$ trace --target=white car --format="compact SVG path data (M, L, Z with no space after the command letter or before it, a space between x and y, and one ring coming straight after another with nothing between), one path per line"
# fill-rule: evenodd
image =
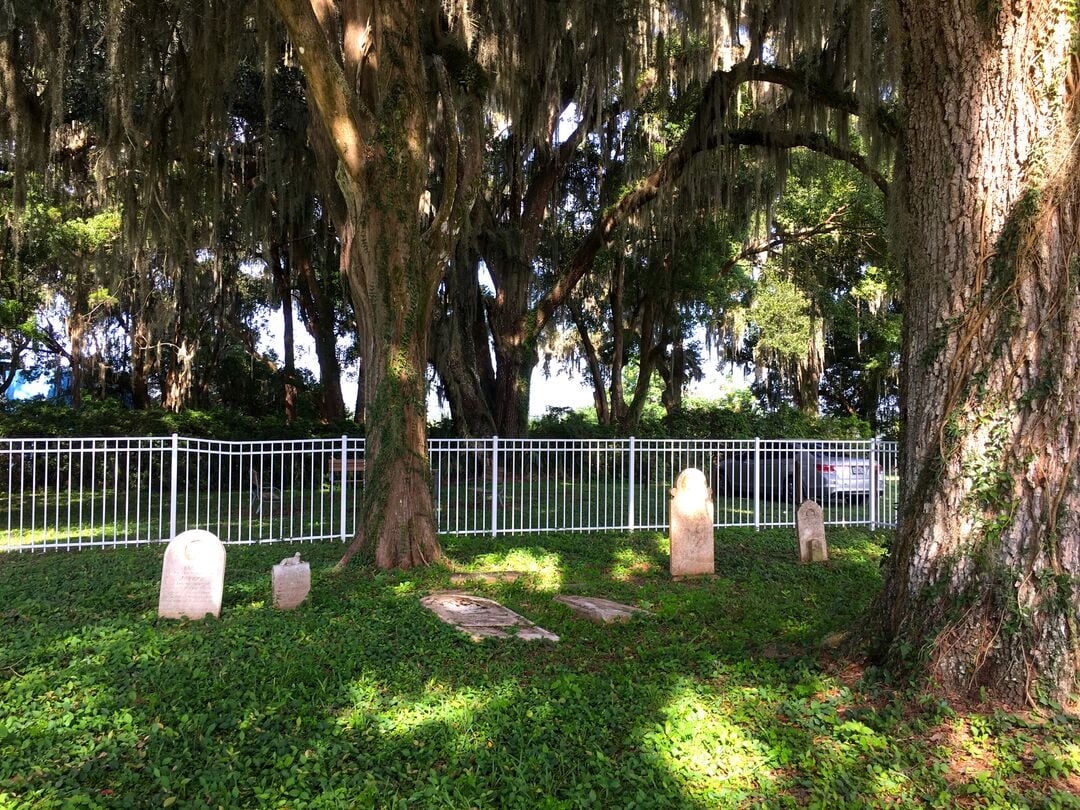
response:
M759 453L760 465L757 482L762 494L781 500L798 502L807 498L820 502L830 499L868 497L876 483L879 496L885 491L885 477L880 463L871 460L869 454L854 454L841 444L835 447L826 442L785 443L776 447L766 444ZM720 452L716 462L716 488L718 493L732 495L752 495L755 487L755 453L747 450Z

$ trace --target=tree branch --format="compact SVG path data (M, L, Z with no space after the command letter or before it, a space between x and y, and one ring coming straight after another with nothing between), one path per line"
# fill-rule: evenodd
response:
M273 0L296 48L309 90L332 143L349 177L356 183L362 182L364 166L372 154L371 146L365 142L360 121L356 119L355 112L359 107L353 90L349 87L342 67L331 50L309 0Z
M726 71L717 71L711 77L702 94L702 98L682 140L674 147L654 170L601 215L556 283L538 304L534 328L539 332L589 269L599 251L612 241L615 230L659 195L662 189L679 179L693 158L699 154L729 146L758 146L777 150L804 147L850 164L873 181L888 196L888 182L860 153L843 147L820 133L804 132L770 131L766 128L718 129L735 89L754 74L754 66L745 60Z
M437 238L447 222L454 207L458 191L459 175L460 138L458 132L457 107L453 97L445 65L441 57L435 56L432 61L443 106L448 143L446 150L445 168L443 174L443 197L432 221L421 237L426 241L430 241L433 237Z
M823 134L815 132L789 131L771 131L766 128L742 128L723 131L707 139L706 150L727 146L756 146L778 150L784 150L801 147L815 151L851 165L867 177L887 196L889 192L889 182L883 175L872 167L866 157L857 151L843 147Z
M868 110L862 105L854 93L835 89L803 72L774 65L758 64L749 69L748 80L774 84L781 86L834 109L856 116L864 117L868 114L884 134L894 137L899 134L899 125L894 116L883 106L879 105Z

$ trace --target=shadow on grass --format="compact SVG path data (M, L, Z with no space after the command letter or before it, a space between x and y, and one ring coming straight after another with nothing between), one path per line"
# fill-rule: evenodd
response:
M229 548L223 617L195 623L158 620L155 613L162 548L14 558L0 570L0 670L0 802L55 807L75 802L246 806L715 807L760 802L875 802L941 787L904 776L926 753L896 741L898 715L858 708L856 696L809 654L822 636L854 621L877 587L877 552L865 533L837 534L828 566L799 567L789 533L718 534L716 579L675 583L668 578L665 540L659 534L533 536L524 540L455 539L446 545L457 568L527 570L517 583L480 584L470 590L494 597L563 637L559 645L469 641L420 607L419 595L449 585L447 569L385 573L355 567L333 574L340 545L297 546L314 570L310 601L290 614L270 610L269 567L286 553L279 547ZM648 608L655 615L625 625L596 627L550 599L556 590L604 596ZM773 661L760 656L765 644L779 640L807 653Z

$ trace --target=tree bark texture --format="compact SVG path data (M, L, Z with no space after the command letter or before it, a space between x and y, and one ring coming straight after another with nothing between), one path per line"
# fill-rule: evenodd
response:
M273 242L270 251L271 258L270 265L275 288L281 303L283 319L283 359L284 363L283 386L284 415L287 422L292 423L296 418L297 379L295 361L295 342L293 309L291 261L287 250L282 252L280 244Z
M432 361L444 387L455 429L461 437L487 437L495 434L495 423L490 404L494 398L494 373L492 369L476 260L464 245L458 245L456 260L444 276L445 299L441 311L433 324Z
M443 558L436 534L426 439L426 375L429 333L435 294L463 218L471 206L469 195L479 164L480 149L460 149L459 140L463 127L442 63L426 51L421 37L437 32L440 6L423 0L389 0L385 2L311 3L307 0L275 0L293 40L324 137L313 139L320 164L336 166L333 175L345 202L335 224L341 243L341 268L355 312L360 339L366 427L366 482L357 534L341 564L360 551L382 568L407 568ZM443 155L434 152L432 109L447 119Z
M300 314L305 326L313 338L320 372L321 397L320 416L327 421L335 421L345 418L345 408L341 383L341 366L337 355L334 305L332 299L324 289L309 252L306 248L302 239L295 239L294 244L294 263L297 269L297 289Z
M1080 498L1076 472L1080 437L1080 316L1077 271L1080 209L1069 12L1061 2L987 4L974 0L897 0L895 7L907 118L901 141L896 201L906 278L902 395L905 432L902 448L903 509L886 564L884 589L878 603L886 658L897 666L922 668L946 690L968 694L979 691L1010 704L1067 698L1076 686L1080 608Z

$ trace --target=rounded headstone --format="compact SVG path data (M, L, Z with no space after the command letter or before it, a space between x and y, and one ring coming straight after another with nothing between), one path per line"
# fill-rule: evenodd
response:
M672 576L685 576L708 575L715 573L713 511L712 492L702 471L689 467L678 476L675 488L671 489L670 517L670 570Z
M188 530L176 536L168 545L164 556L158 610L159 617L201 619L208 613L220 617L223 590L226 549L213 533L203 530Z

